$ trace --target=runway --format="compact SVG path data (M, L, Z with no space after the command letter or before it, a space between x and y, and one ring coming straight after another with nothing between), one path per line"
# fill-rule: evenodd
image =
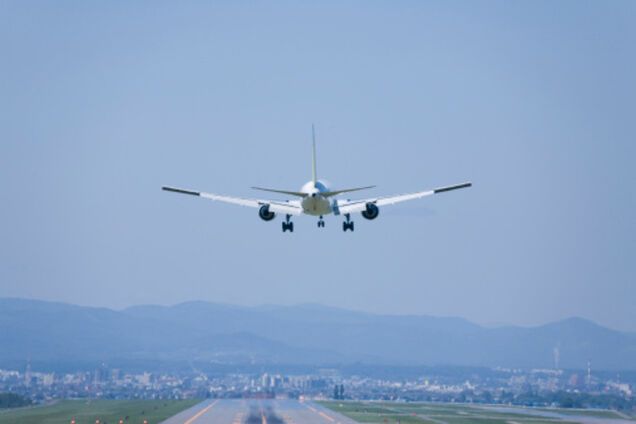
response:
M162 422L162 424L355 424L355 421L308 401L286 400L260 400L243 399L239 400L213 400L205 401Z

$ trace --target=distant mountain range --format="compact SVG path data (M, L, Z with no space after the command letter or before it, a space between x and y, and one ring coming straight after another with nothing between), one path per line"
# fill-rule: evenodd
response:
M539 368L553 368L553 350L558 347L561 367L582 369L590 359L596 369L617 370L636 370L636 334L612 330L580 318L573 318L533 328L509 326L486 328L463 319L414 316L378 315L316 305L243 307L203 302L189 302L171 306L134 306L121 311L51 302L6 298L0 300L0 365L30 359L34 361L108 361L112 360L209 362L224 364L267 364L342 365L355 363L397 365L442 365Z

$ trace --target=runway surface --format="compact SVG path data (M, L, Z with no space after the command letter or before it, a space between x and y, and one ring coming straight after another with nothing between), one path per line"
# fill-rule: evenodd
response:
M246 400L211 400L203 402L166 420L161 424L355 424L355 421L308 401L304 402L293 400Z

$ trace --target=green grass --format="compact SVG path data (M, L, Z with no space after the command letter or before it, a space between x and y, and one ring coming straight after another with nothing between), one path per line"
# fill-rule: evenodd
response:
M620 415L613 411L605 410L596 410L574 409L556 409L542 408L541 411L551 412L555 412L564 415L569 415L590 417L601 418L609 418L618 419L622 418Z
M50 405L16 409L0 412L0 424L69 424L74 417L77 424L94 424L98 418L101 424L117 424L121 418L127 424L142 424L145 418L149 424L156 424L201 401L199 400L139 400L131 401L109 400L65 400Z
M402 424L434 423L459 424L508 424L512 422L523 424L568 424L568 421L526 414L523 408L519 408L519 414L507 411L500 411L464 404L407 403L375 402L318 402L323 406L348 417L360 423L395 424L398 420ZM600 415L589 415L604 418L619 418L612 411L586 411ZM550 410L550 411L560 413L564 410Z

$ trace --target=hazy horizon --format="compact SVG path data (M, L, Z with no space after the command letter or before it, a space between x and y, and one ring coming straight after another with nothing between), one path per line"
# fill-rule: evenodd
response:
M528 328L534 328L563 321L574 319L582 319L604 327L613 330L636 334L636 331L623 330L604 325L594 320L587 318L574 315L551 321L523 324L517 324L506 322L481 322L460 316L450 315L433 315L422 313L391 313L375 312L352 308L348 308L321 303L304 302L300 303L278 304L272 303L240 304L197 299L185 300L174 303L143 303L133 304L117 307L113 307L106 305L73 303L64 301L21 297L0 297L0 299L35 301L52 302L72 306L95 308L103 308L118 312L121 312L134 307L154 306L165 307L169 308L185 304L202 302L208 304L242 308L278 308L312 306L329 309L335 309L349 312L370 314L374 315L397 316L419 316L437 318L455 318L462 319L485 328L511 327Z
M576 316L619 330L636 331L636 185L636 122L634 118L636 91L636 2L489 2L291 3L179 2L91 3L63 2L1 2L0 47L4 55L0 81L0 194L0 297L22 297L115 308L138 304L163 304L200 300L242 305L315 303L368 312L462 317L474 322L534 325ZM296 190L311 177L311 124L317 125L318 175L340 188L375 184L379 187L351 198L417 191L471 180L474 187L382 209L374 222L355 215L355 233L342 233L341 218L326 216L326 228L319 230L313 217L295 217L295 233L281 233L280 218L264 223L253 210L160 191L163 184L244 197L262 197L251 185Z

